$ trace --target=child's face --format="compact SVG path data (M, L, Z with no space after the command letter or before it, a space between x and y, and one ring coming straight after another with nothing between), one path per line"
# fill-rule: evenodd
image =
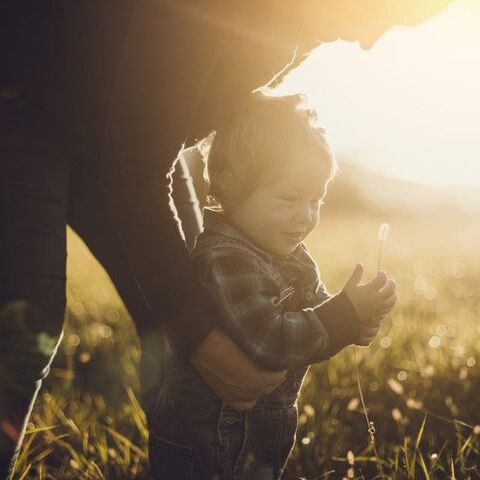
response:
M269 181L265 181L246 198L235 205L227 212L227 216L236 227L254 241L261 248L272 255L287 256L305 239L318 222L320 207L326 191L326 186L329 175L328 167L316 158L309 161L303 161L288 167L284 167L281 172L277 172Z

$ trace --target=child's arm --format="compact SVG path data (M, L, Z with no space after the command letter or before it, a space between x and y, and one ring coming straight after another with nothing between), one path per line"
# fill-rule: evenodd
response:
M250 357L254 361L260 366L267 369L278 370L293 368L325 360L345 346L354 342L358 337L360 330L360 323L354 308L348 298L344 293L331 297L322 305L293 312L285 312L280 301L280 292L276 283L263 268L258 258L242 249L224 247L196 257L194 261L200 281L208 290L223 315L223 328Z

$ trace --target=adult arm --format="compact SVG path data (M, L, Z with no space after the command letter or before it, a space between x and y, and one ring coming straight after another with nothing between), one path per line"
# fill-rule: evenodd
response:
M167 331L177 350L186 358L192 357L192 363L221 398L237 408L251 408L258 396L267 393L283 381L283 373L265 373L253 364L228 337L214 328L221 323L219 312L195 277L187 250L180 238L178 227L168 203L170 187L167 175L178 152L186 138L191 120L202 95L206 79L210 78L211 66L219 55L219 42L208 26L176 11L164 11L157 2L140 2L132 17L124 49L120 57L103 147L102 177L111 225L127 258L129 273L136 283L137 297L141 295L150 312L135 317L135 323L144 347L143 352L144 387L155 391L155 367L161 359L161 350L154 340L162 328ZM148 378L154 385L147 385Z
M238 410L248 410L254 407L257 399L272 392L275 388L285 380L285 371L274 371L264 370L258 367L237 345L229 336L216 327L199 346L191 357L191 363L201 375L204 380L216 393L226 403L231 407Z

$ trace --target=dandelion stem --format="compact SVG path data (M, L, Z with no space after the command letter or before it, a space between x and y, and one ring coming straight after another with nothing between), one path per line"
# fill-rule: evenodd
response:
M355 370L356 376L357 386L360 398L365 419L366 419L367 427L371 442L374 452L378 469L380 474L382 478L385 478L383 467L381 463L380 458L377 451L375 440L375 431L374 422L370 420L365 402L362 388L361 384L359 371L357 357L357 347L353 345L353 353Z
M353 350L353 356L358 390L365 418L367 423L367 427L377 462L377 467L382 478L385 478L382 464L376 448L375 437L375 427L373 421L370 421L361 385L357 357L356 348L354 345ZM377 272L380 271L383 245L387 240L390 228L388 223L382 223L379 228L378 237L380 243L377 266Z
M378 257L377 268L377 272L380 271L381 264L381 260L383 247L383 241L380 241L379 253Z

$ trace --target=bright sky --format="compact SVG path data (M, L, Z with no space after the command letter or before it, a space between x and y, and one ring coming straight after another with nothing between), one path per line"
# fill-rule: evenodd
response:
M320 122L326 127L329 140L339 157L347 157L359 162L366 168L388 175L431 184L480 183L480 0L458 0L447 11L414 28L398 27L388 32L368 51L362 50L357 44L340 41L320 46L280 87L281 92L303 92L307 94L313 107L319 112Z

